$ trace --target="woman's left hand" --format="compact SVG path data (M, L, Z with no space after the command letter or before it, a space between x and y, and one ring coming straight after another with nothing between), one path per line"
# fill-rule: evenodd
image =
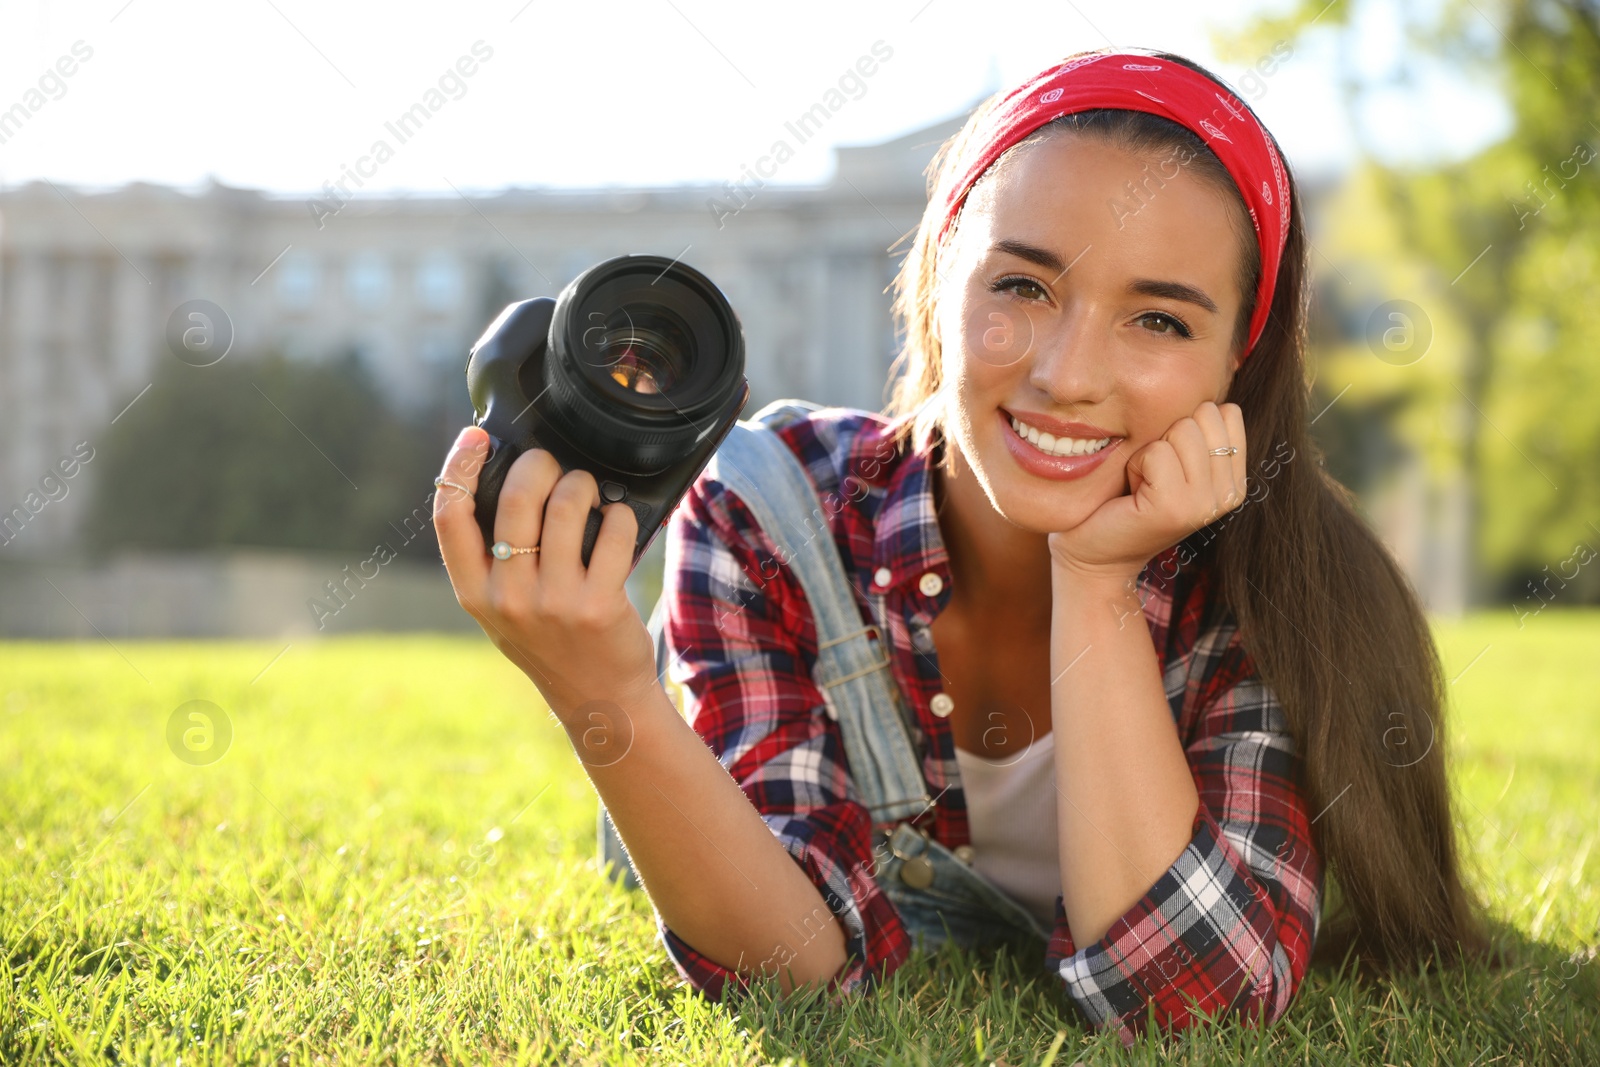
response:
M1246 438L1241 408L1232 402L1220 406L1209 400L1202 402L1192 415L1176 421L1163 436L1132 453L1126 464L1128 492L1105 502L1078 526L1048 535L1053 565L1079 574L1127 580L1136 578L1151 558L1245 501L1247 467ZM1232 445L1238 450L1230 455L1212 455L1208 452Z

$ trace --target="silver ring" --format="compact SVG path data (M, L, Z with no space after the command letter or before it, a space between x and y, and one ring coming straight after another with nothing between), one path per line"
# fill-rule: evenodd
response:
M498 541L491 547L491 552L498 560L506 560L515 554L530 554L539 552L541 546L523 547L513 546L505 541Z
M1214 456L1226 456L1236 454L1238 450L1236 446L1229 445L1220 448L1216 448L1209 450L1208 454Z
M459 490L464 493L469 497L475 499L475 493L463 485L440 476L434 479L433 483L436 488L446 486Z

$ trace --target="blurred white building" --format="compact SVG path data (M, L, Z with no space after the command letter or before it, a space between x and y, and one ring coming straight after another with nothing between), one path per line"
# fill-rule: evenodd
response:
M745 326L752 407L783 395L876 409L882 406L893 345L888 286L926 202L924 167L964 114L884 144L838 149L834 180L813 188L764 186L755 174L742 175L743 188L692 186L571 192L516 188L490 193L333 199L286 198L213 184L197 194L139 183L97 193L37 181L0 193L0 519L20 506L77 443L96 448L110 425L152 382L157 361L176 358L166 338L170 318L188 300L209 300L227 316L210 327L232 334L230 359L274 349L308 360L356 350L399 407L419 407L442 394L465 398L465 352L500 308L512 300L557 293L578 271L611 256L644 251L680 259L705 273L724 291ZM88 493L70 482L65 496L12 525L4 553L23 557L71 545ZM178 333L200 323L184 315Z
M709 275L743 320L752 393L747 412L782 395L872 409L882 408L895 349L889 286L926 204L926 169L935 152L966 118L963 113L885 143L837 149L832 180L812 187L766 185L749 170L726 185L560 191L521 188L445 195L332 198L283 197L213 184L197 193L137 183L109 191L83 191L43 181L0 192L0 524L0 633L143 632L152 590L181 590L170 563L116 563L79 582L71 554L96 471L92 459L63 479L59 472L102 445L113 422L151 388L159 361L180 358L167 334L207 326L237 360L275 349L310 361L356 350L398 408L435 407L443 397L466 411L464 368L468 347L507 302L557 292L582 269L611 256L641 251L680 259ZM288 563L256 561L189 582L195 589L164 609L169 617L192 619L192 633L283 632L260 596L219 592L287 584ZM1459 609L1461 566L1438 567L1438 524L1413 486L1378 503L1382 532L1429 604ZM1312 224L1335 176L1299 175ZM196 299L220 307L223 318L203 324L176 313ZM58 589L35 580L34 565L47 563ZM442 611L459 615L447 587L436 591Z

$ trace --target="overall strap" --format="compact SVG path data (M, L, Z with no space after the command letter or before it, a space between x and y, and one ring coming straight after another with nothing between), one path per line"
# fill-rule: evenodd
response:
M826 515L808 473L774 429L819 406L801 401L776 401L734 425L707 467L711 477L735 490L779 552L778 562L789 566L802 587L817 625L818 655L814 677L824 696L828 715L839 723L851 777L876 826L913 818L933 806L903 717L901 697L890 667L888 638L874 625L866 625L839 556ZM659 601L649 623L656 640L658 675L665 675L664 607Z

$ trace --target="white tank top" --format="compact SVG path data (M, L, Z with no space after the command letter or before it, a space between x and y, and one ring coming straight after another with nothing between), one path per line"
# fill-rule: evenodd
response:
M1020 754L993 760L956 748L957 765L966 800L974 867L1041 920L1047 929L1053 925L1060 884L1058 821L1055 781L1053 730Z

